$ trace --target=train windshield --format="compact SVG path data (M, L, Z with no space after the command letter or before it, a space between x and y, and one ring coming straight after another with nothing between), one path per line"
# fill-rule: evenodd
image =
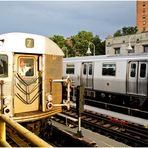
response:
M18 60L19 65L18 63L19 67L18 65L18 73L22 76L29 76L27 77L31 76L34 76L34 62L35 64L34 60L35 61L33 57L20 57Z
M8 56L6 55L1 54L0 57L0 78L7 77L8 77Z

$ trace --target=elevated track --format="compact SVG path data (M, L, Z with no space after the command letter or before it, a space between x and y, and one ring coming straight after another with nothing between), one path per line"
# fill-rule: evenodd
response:
M126 144L130 146L139 146L141 147L146 146L144 147L148 146L148 129L144 126L127 121L116 118L103 114L98 113L94 111L86 110L85 110L81 117L82 121L82 126L86 128L91 129L92 131L100 133L106 136L112 137L114 139L118 141L121 141ZM76 120L77 118L77 116L75 108L72 108L70 112L64 111L63 114L63 120L67 121L64 119L64 115L67 116L68 116ZM74 120L70 120L70 118L68 118L69 120L69 124L72 124L72 121L74 126L76 126L76 122L73 122ZM57 115L59 116L61 115ZM62 117L58 117L60 118Z

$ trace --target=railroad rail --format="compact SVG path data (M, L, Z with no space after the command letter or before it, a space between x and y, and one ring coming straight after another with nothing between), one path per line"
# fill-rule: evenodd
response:
M13 146L26 147L30 146L45 147L52 147L52 146L34 134L25 128L15 121L14 121L7 116L5 115L0 115L0 148L1 146L4 147L10 147L12 146L7 142L6 137L6 124L11 128L7 128L7 132L8 134L9 140L13 141L13 144L15 143L15 145L12 145ZM14 131L18 134L16 134L12 131ZM26 143L24 140L24 139L27 141ZM29 143L31 144L28 144Z
M57 128L56 126L52 125L52 123L50 119L48 120L45 131L39 136L42 138L40 138L33 133L28 130L21 125L11 119L5 115L0 115L0 147L49 147L66 146L70 147L71 145L75 147L91 147L95 146L96 143L91 142L93 141L88 141L88 139L85 139L77 137L77 135L73 135L72 133L69 133L65 130L61 130L61 128ZM50 142L50 144L47 143Z
M140 146L140 147L144 146L148 146L148 129L143 126L125 121L114 118L110 116L103 115L98 113L86 110L82 114L82 126L86 128L88 128L95 132L98 132L102 134L113 138L118 141L121 141L126 144L130 146ZM69 116L73 118L77 118L77 116L75 108L71 108L70 112L64 111L63 110L63 114ZM72 124L72 121L70 121L70 124ZM74 124L75 125L76 125L75 121Z

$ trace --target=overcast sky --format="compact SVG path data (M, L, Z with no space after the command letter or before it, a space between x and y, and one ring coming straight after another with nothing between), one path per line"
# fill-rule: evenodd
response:
M81 30L93 32L94 35L98 35L104 40L107 36L112 34L119 29L125 26L136 26L136 1L23 1L25 2L17 1L0 1L0 34L11 32L20 32L33 33L42 35L46 36L61 35L66 38L76 34Z

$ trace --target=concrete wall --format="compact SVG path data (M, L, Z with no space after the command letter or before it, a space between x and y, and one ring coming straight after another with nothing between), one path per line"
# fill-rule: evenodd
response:
M118 50L119 48L120 52L119 54L123 54L127 55L129 53L142 53L147 52L144 49L145 46L148 46L148 32L144 32L146 33L138 33L133 35L129 35L125 36L117 37L108 36L106 39L106 54L109 55L117 54L116 51L117 48ZM133 49L132 50L128 50L129 43L131 45Z

